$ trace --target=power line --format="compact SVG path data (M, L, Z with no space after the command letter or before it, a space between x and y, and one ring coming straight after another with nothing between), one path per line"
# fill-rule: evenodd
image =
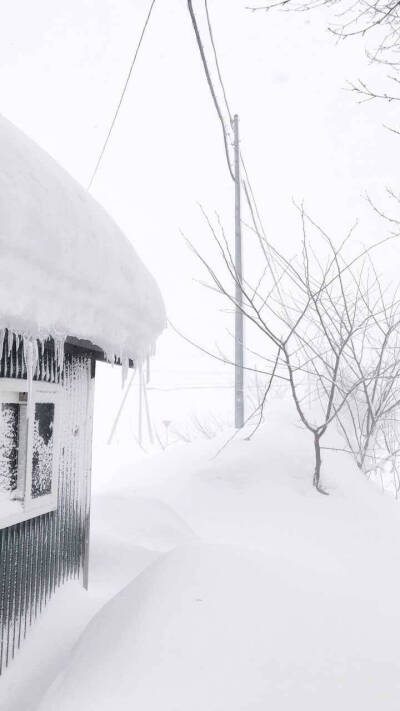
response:
M223 94L225 104L230 120L232 126L233 123L233 116L228 103L227 96L222 78L218 57L216 49L209 11L208 8L208 1L204 0L206 12L207 21L211 43L213 50L216 67Z
M207 20L211 44L213 51L216 68L223 95L226 108L232 126L233 124L233 116L228 101L219 61L217 52L208 5L208 0L204 0ZM245 181L243 181L246 190L248 190L247 194L249 206L252 212L253 209L250 202L250 195L253 201L255 212L258 218L263 233L265 236L263 225L257 204L249 178L247 170L242 153L240 150L240 160L244 170L245 176Z
M230 119L231 125L233 125L233 116L229 105L220 67L212 26L211 19L208 7L208 0L204 0L204 2L210 38L213 51L216 68L222 91L226 108ZM265 233L262 221L252 187L249 178L242 152L240 150L240 160L244 170L245 176L245 181L243 181L248 190L247 197L249 197L248 203L252 212L253 209L250 203L250 195L253 201L255 212L258 218L262 231L265 237Z
M88 185L88 190L90 190L96 176L106 149L118 116L119 111L123 102L135 63L144 37L150 18L156 0L152 0L139 40L133 59L131 63L127 77L118 103L108 132L100 153L94 170Z
M233 118L230 109L223 81L217 54L207 0L204 0L209 33L219 80L222 90L227 111L234 134L234 170L232 170L227 144L227 138L225 126L211 79L192 6L191 0L187 0L206 76L216 109L222 125L227 159L230 172L235 184L235 271L237 278L235 289L235 393L234 401L235 427L241 429L244 424L244 359L243 338L244 334L243 325L242 300L242 251L241 206L240 155L239 138L239 123L237 113Z
M235 293L236 308L235 313L235 427L239 429L243 427L244 423L243 370L245 369L243 359L243 315L241 307L242 291L241 292L242 274L241 197L241 185L243 185L248 205L260 242L265 250L257 223L258 219L264 238L265 234L261 217L239 144L238 115L232 116L221 72L207 0L204 0L209 35L214 57L216 69L230 123L234 131L234 172L231 163L228 148L228 140L225 124L212 81L192 4L192 0L188 0L188 6L206 77L216 110L222 126L226 156L230 173L235 183L235 267L238 277ZM240 179L240 164L242 165L245 175L245 180Z
M229 154L228 144L229 144L226 128L221 109L219 105L218 101L212 81L205 54L197 22L193 8L192 0L187 0L188 7L200 54L204 70L209 88L222 128L225 151L229 171L233 180L235 180L235 176L233 171Z
M242 152L240 154L241 163L245 174L245 181L243 181L245 185L245 189L247 192L247 188L252 199L254 206L255 213L258 219L261 230L264 237L266 237L265 231L261 217L250 180L249 178L247 169L244 160ZM246 201L248 201L250 212L254 211L253 210L250 199ZM256 222L253 213L252 218L256 228Z

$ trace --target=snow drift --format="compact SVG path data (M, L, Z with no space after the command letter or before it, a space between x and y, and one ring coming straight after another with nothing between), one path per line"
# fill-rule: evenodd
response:
M107 354L135 358L148 354L165 325L165 310L157 285L122 232L97 202L48 155L8 121L0 116L0 328L8 328L25 336L41 339L50 336L61 340L67 336L87 339L104 349Z
M305 576L301 564L273 559L262 553L236 547L203 544L178 548L153 564L99 613L90 624L75 651L73 660L40 707L40 711L72 711L78 707L89 711L105 711L109 709L151 711L263 711L270 708L276 711L358 709L398 709L400 663L395 661L398 647L398 627L383 609L372 611L366 599L359 600L351 588L342 587L334 575L314 569Z
M349 709L398 711L400 696L400 663L398 642L400 634L400 521L398 505L363 478L347 454L324 453L324 485L332 495L323 497L312 488L313 457L312 442L292 418L286 402L272 402L266 422L253 441L237 440L212 459L221 442L204 442L169 449L168 453L141 460L140 464L121 459L121 472L108 477L102 484L94 536L118 540L113 554L117 560L121 544L155 542L160 552L160 534L174 550L161 555L98 613L84 632L69 661L38 707L38 711L103 711L107 709L151 711L311 711ZM96 570L103 565L100 544ZM199 536L197 541L189 540L190 530ZM111 499L109 523L106 502ZM153 506L158 498L165 506ZM175 510L177 519L165 513ZM169 524L162 535L162 522Z

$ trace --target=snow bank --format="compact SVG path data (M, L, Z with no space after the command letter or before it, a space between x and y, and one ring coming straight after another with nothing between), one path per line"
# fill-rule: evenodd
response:
M171 448L167 453L134 462L121 457L120 473L111 475L107 463L96 498L93 543L99 547L95 571L113 570L107 558L102 562L102 542L115 540L115 558L129 541L162 549L161 542L176 548L149 561L149 565L91 621L63 671L40 704L38 711L108 710L173 711L311 711L349 709L397 711L400 701L400 661L398 651L400 632L400 518L398 504L382 494L359 474L349 456L324 452L324 484L331 496L323 497L312 488L312 440L293 422L286 402L272 402L267 411L267 421L253 441L236 440L215 459L211 458L224 440ZM189 540L193 530L199 539Z
M181 544L193 541L196 537L192 530L169 506L157 499L118 493L114 495L94 496L91 511L91 529L96 533L91 537L90 564L90 594L102 599L103 603L118 592L161 554Z
M91 527L89 592L83 589L79 581L71 581L61 588L49 601L12 663L0 679L0 711L36 711L39 701L54 679L69 661L71 650L87 624L104 604L118 593L167 549L194 539L193 532L172 509L159 500L139 497L132 491L128 494L94 498L91 513Z
M165 552L184 542L194 538L194 533L182 518L177 515L174 510L158 499L131 495L118 492L114 494L95 495L92 507L91 516L96 527L96 537L102 536L109 541L113 539L121 543L133 544L155 551Z
M313 440L299 428L296 415L286 401L270 400L266 410L266 422L250 443L241 435L216 458L212 458L228 436L174 447L150 456L134 449L130 432L125 445L107 447L108 457L98 443L93 472L94 489L90 551L89 593L84 592L76 581L53 597L0 682L0 711L84 711L109 709L151 711L298 711L333 710L392 711L400 707L400 605L400 506L361 476L348 456L324 451L323 482L331 496L324 497L312 490ZM108 390L98 388L98 411L109 404ZM100 607L128 585L127 589L94 618ZM74 651L80 632L92 620ZM105 366L100 372L118 375Z
M98 203L48 155L8 121L0 117L0 326L36 339L51 336L61 340L67 336L88 339L105 350L110 356L139 357L151 351L158 336L165 326L165 310L157 285L121 231Z
M262 711L270 708L276 711L358 709L398 709L400 691L398 649L398 614L395 627L383 608L372 610L368 599L360 599L333 574L316 570L305 575L301 564L273 559L262 553L234 547L205 544L178 548L153 564L99 613L90 624L75 651L73 660L40 707L40 711L71 711L79 707L89 711L127 710L154 711Z

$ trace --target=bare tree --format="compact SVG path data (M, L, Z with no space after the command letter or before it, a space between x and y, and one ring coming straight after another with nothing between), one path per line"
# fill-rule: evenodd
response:
M374 311L367 309L368 283L363 280L364 272L363 253L349 261L344 258L345 241L336 249L331 240L318 226L312 223L329 249L322 263L310 246L306 231L306 221L313 222L302 212L303 234L303 257L301 268L297 270L297 288L291 288L284 294L281 290L280 318L288 332L282 343L283 360L288 373L292 397L301 422L313 437L315 460L313 484L322 493L326 493L321 486L322 440L333 422L340 422L341 415L349 400L354 399L364 381L373 378L373 374L358 372L353 363L357 348L363 348L364 340L374 318Z
M359 291L367 317L361 340L357 343L352 339L350 343L352 357L348 360L347 370L341 374L344 379L359 379L359 386L352 392L338 418L337 423L345 442L345 450L353 455L358 467L368 476L378 476L383 483L383 477L391 476L391 485L397 497L399 490L400 432L400 304L397 290L384 289L382 281L373 264L372 260L368 260L368 288L360 289L357 275L353 275L354 285ZM379 209L370 201L373 209L392 226L391 236L398 238L400 223L396 215L389 215ZM389 195L399 204L398 197L389 189Z
M328 8L337 10L335 16L337 21L329 23L329 30L339 37L345 38L376 33L378 37L379 45L375 52L375 57L379 54L383 55L390 51L394 52L397 60L390 63L391 66L400 64L400 59L396 55L400 46L400 0L375 0L371 3L367 0L320 0L271 0L262 4L247 6L247 9L253 12L268 11L275 8L296 11L312 10L324 6ZM370 59L375 59L373 54Z
M260 273L251 284L248 280L239 280L230 249L221 225L216 229L209 218L204 215L220 257L220 268L205 259L190 242L191 247L205 268L212 282L207 285L235 305L234 288L239 286L242 294L242 311L247 321L262 338L262 373L268 368L270 379L259 410L261 416L272 378L277 377L287 381L292 399L301 423L312 436L314 453L313 485L321 493L326 493L321 484L321 441L333 423L337 422L350 399L354 397L364 382L374 378L374 370L360 373L354 363L355 354L365 340L365 335L376 321L376 312L368 296L369 286L364 263L370 250L366 249L345 259L345 252L352 233L336 248L327 234L300 208L302 230L302 254L300 259L290 260L272 246L256 227L250 227L258 243L262 264ZM318 236L320 257L315 253L308 231Z
M387 423L397 416L400 405L400 322L399 303L396 298L387 306L378 279L375 284L379 293L375 299L375 289L364 292L363 298L370 315L368 326L363 334L362 347L358 349L352 341L353 358L350 366L354 375L360 379L360 386L346 402L346 408L339 418L339 427L346 441L348 447L353 453L359 468L365 471L371 471L386 449L385 439L388 435Z
M366 48L366 54L369 62L381 64L386 73L388 88L383 90L372 87L362 79L348 82L348 89L356 93L360 101L383 100L390 102L400 100L400 0L354 0L270 0L270 2L253 5L246 7L253 13L275 9L280 9L286 11L307 11L322 7L336 11L333 16L334 20L328 20L328 30L339 39L345 39L358 36L371 37L370 46Z

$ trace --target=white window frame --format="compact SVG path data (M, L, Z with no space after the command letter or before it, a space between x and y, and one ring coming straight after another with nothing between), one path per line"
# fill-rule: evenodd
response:
M25 471L23 486L19 490L19 499L10 500L7 512L3 515L0 507L0 529L19 523L57 509L58 496L60 444L60 415L61 385L38 381L33 381L27 403L27 425ZM54 403L53 440L53 461L51 493L33 499L31 490L32 482L33 432L35 407L36 403ZM22 379L0 378L0 402L19 402L18 396L20 392L28 392L28 382Z

